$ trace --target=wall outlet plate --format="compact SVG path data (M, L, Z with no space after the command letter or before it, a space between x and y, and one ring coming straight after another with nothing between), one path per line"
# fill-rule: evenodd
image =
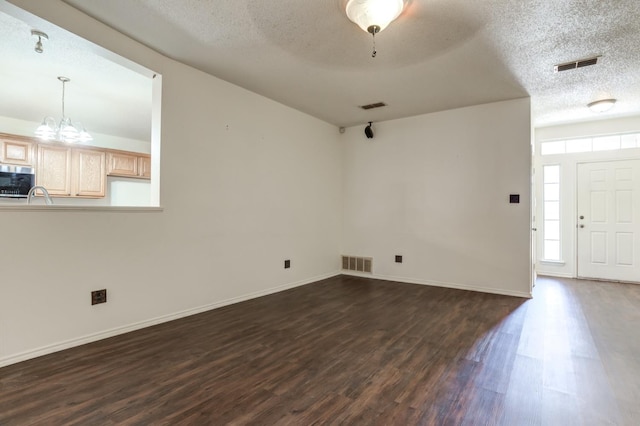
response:
M291 265L291 261L289 260L285 260L284 263L284 267L285 269L289 269Z
M520 195L518 194L510 194L510 203L516 204L520 203Z
M403 261L403 256L401 255L395 255L395 263L402 263Z
M108 302L107 301L107 292L106 288L101 290L91 291L91 304L94 305L104 303Z

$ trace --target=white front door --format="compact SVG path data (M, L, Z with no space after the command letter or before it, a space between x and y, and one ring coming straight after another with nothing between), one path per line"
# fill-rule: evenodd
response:
M640 160L601 162L578 164L577 205L577 249L578 277L589 278L640 282Z

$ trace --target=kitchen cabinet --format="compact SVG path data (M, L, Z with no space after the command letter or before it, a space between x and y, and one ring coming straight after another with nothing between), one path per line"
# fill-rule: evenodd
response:
M56 142L42 142L35 138L23 136L0 133L0 163L22 166L33 167L36 173L36 185L44 186L52 197L102 198L106 196L107 176L120 176L141 179L151 179L151 159L149 155L135 152L122 151L83 145L73 145Z
M110 152L107 156L107 175L113 176L138 177L138 157L134 155L122 153L114 153Z
M38 146L38 158L36 170L36 184L45 187L51 196L71 196L71 149L67 147L41 145Z
M150 170L151 166L150 157L146 155L142 155L133 153L115 152L109 152L107 155L107 175L112 176L144 178L149 179L151 174Z
M139 175L140 177L150 179L151 177L151 158L148 156L138 156L138 167Z
M105 151L87 149L73 148L61 146L48 146L41 144L38 148L38 160L36 172L36 183L45 187L52 196L91 198L99 198L104 197L106 192Z
M33 166L34 162L34 143L25 141L11 140L0 138L0 162L3 163L16 165Z
M106 191L105 152L101 151L78 149L72 149L72 195L74 192L76 197L100 198L105 197Z

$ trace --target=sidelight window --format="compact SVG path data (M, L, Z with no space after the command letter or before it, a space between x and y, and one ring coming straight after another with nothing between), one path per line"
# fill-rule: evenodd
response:
M546 260L561 261L560 220L560 165L548 165L543 167L543 178L544 182L543 193L543 218L544 222L543 233L543 258Z

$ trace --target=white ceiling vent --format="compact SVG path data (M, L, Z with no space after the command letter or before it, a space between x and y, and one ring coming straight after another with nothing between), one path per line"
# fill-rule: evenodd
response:
M366 110L387 106L387 104L383 102L378 102L376 103L369 104L367 105L363 105L359 107L363 109Z
M595 65L599 63L601 56L596 56L590 58L568 62L567 63L559 64L554 66L554 72L559 72L571 70L584 67Z

